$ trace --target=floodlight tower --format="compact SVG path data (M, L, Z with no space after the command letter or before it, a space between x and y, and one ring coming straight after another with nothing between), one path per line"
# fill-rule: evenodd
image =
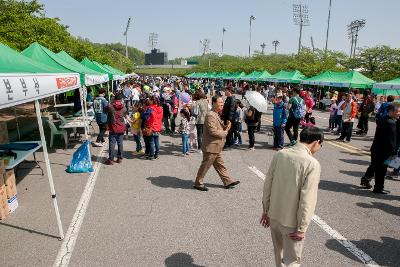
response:
M149 45L151 48L152 51L156 46L158 42L158 34L156 33L150 33L149 36Z
M200 40L200 42L202 54L203 57L210 49L210 40L206 38L202 40Z
M355 55L356 51L358 38L358 34L361 29L365 27L366 21L365 19L360 19L362 20L355 20L350 23L347 27L348 27L348 35L351 40L351 48L350 57L352 57Z
M224 35L227 30L224 26L222 29L222 44L221 55L223 55L224 51Z
M277 52L277 46L281 45L280 44L280 42L278 40L274 40L272 43L272 44L274 47L275 55Z
M301 43L303 27L308 26L310 25L308 5L298 4L294 4L293 7L293 18L295 25L299 25L299 29L300 31L299 36L298 53L300 53L301 47Z
M250 58L251 54L251 43L252 39L251 37L252 21L257 19L256 18L256 17L252 15L251 15L249 19L250 30L249 33L249 49L248 54Z
M128 38L128 31L130 27L131 17L129 17L126 27L126 29L123 35L125 36L125 55L128 59L128 46L127 44L128 40L127 42Z
M260 46L261 46L262 52L261 50L262 55L264 55L264 51L266 47L266 45L264 41Z

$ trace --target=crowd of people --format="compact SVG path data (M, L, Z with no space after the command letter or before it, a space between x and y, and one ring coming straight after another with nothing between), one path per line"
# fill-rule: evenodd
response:
M277 266L299 266L304 242L305 233L309 225L315 209L321 166L313 156L322 146L324 135L323 130L317 128L315 119L312 115L317 101L315 91L284 87L265 86L231 83L220 85L214 81L192 81L177 77L169 78L140 77L123 83L113 95L112 102L108 102L105 89L100 89L92 102L100 132L93 146L103 146L105 142L104 133L109 130L109 156L105 164L112 165L123 161L123 140L132 137L136 144L135 152L144 159L153 160L159 158L160 150L160 135L181 136L182 156L187 157L193 152L202 153L203 158L196 175L193 187L200 191L209 191L203 181L210 167L214 167L226 189L234 188L241 182L232 178L224 164L222 153L223 149L230 149L243 144L242 133L246 129L249 141L248 150L255 150L255 132L260 131L262 113L235 94L241 93L245 100L247 90L257 91L273 105L272 115L273 149L277 151L272 160L265 180L263 200L263 212L260 223L265 227L271 227L271 232ZM398 156L400 145L400 105L393 103L394 96L376 98L366 89L360 101L358 92L350 91L343 93L331 91L324 96L331 101L327 108L329 112L329 126L325 132L339 135L338 141L351 142L354 121L358 117L357 134L363 136L367 134L371 117L375 117L377 126L371 149L371 163L361 181L361 187L368 189L372 189L371 180L375 177L374 193L387 194L384 185L389 160L393 160ZM285 150L284 136L285 131L289 140ZM395 170L396 175L400 168Z

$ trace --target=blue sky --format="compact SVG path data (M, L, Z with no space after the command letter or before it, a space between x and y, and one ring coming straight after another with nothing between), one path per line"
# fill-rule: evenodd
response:
M246 56L248 52L249 36L249 17L253 14L256 18L252 27L252 50L260 49L261 42L267 43L266 53L273 52L272 40L280 40L279 53L291 53L297 51L299 29L293 24L292 11L292 5L301 1L285 0L249 0L245 1L233 0L155 0L151 1L117 0L110 1L102 0L39 0L45 7L47 16L60 18L62 23L69 26L70 31L73 35L88 38L95 42L125 42L123 34L128 17L131 16L133 21L128 37L128 44L146 52L150 50L148 43L148 36L151 31L159 34L159 43L157 48L167 52L170 59L177 57L183 57L200 54L200 40L206 38L211 39L211 51L220 53L221 47L222 27L226 27L224 50L226 54ZM360 33L358 46L373 46L381 44L386 44L395 47L400 47L400 17L398 13L400 6L400 0L332 0L331 30L330 34L329 49L338 50L348 53L350 49L350 42L347 36L346 26L354 19L366 19L366 26ZM311 46L310 37L312 36L316 47L321 48L325 47L325 40L329 0L303 0L302 3L308 5L312 25L303 29L303 45Z

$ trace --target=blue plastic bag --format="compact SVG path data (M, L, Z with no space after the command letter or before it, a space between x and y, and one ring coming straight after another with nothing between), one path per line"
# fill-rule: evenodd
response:
M81 173L92 172L94 171L93 166L91 160L91 155L89 145L90 145L90 141L85 141L77 150L73 155L73 157L69 166L68 166L66 171L69 173Z

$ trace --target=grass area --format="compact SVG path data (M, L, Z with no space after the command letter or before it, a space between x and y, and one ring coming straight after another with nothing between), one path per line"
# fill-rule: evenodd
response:
M147 69L135 69L134 72L138 74L157 75L168 75L183 76L187 74L192 73L191 69L181 69L163 68L149 69L151 68Z

